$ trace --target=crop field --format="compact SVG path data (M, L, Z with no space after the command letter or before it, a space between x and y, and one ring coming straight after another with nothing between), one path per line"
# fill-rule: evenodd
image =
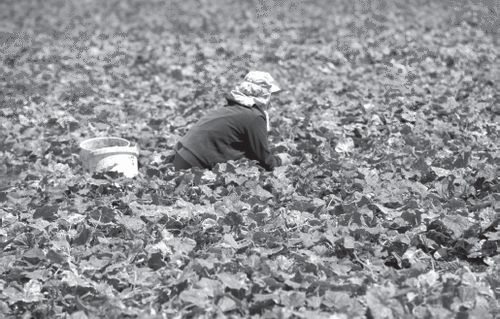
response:
M59 318L63 319L124 318L271 318L380 319L413 318L494 319L500 317L500 23L499 1L347 0L140 0L2 0L0 10L0 318ZM225 105L224 96L251 70L268 71L284 90L271 98L269 142L275 152L289 152L293 163L268 172L246 159L219 164L212 170L173 170L173 146L205 112ZM117 172L88 173L81 166L79 143L92 137L123 137L139 148L139 174L131 179Z

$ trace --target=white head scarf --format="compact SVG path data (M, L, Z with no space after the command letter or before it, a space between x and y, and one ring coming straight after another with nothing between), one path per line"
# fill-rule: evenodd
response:
M235 89L230 92L229 98L240 104L251 108L254 104L264 108L264 112L266 116L267 128L270 129L269 122L269 117L267 112L265 109L269 103L271 97L271 93L277 92L281 90L278 86L275 85L274 80L269 73L258 71L250 71L245 77L243 82L237 85Z

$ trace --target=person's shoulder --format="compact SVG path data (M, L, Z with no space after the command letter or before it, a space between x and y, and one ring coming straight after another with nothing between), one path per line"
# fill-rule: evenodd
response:
M256 108L245 108L242 112L247 116L253 120L257 118L261 118L265 119L265 116L263 112Z
M222 109L226 109L228 111L232 111L239 114L247 116L257 117L261 115L264 116L262 112L258 109L254 107L248 107L237 104L233 104L235 105L229 105Z

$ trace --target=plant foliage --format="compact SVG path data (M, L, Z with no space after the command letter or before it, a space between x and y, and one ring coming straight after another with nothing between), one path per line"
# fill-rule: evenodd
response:
M498 5L468 1L193 1L119 0L101 1L9 1L0 2L0 170L2 182L0 186L0 310L6 318L393 318L497 318L500 314L500 185L499 181L500 69ZM223 94L252 68L270 72L286 91L272 98L270 141L276 151L291 153L294 164L267 172L245 159L217 165L212 171L193 169L176 173L171 162L175 143L206 110L223 105ZM116 173L85 174L78 156L78 142L96 136L121 136L140 146L139 175L131 179Z

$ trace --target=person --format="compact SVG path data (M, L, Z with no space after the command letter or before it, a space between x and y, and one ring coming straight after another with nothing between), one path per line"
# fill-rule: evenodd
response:
M269 118L267 111L270 105L271 95L281 90L276 84L269 73L260 71L251 71L245 77L230 93L226 94L227 106L210 111L195 123L179 141L175 147L176 151L174 161L175 170L187 169L193 167L211 169L217 164L246 157L251 160L255 160L265 169L270 171L278 166L290 164L290 156L285 153L275 155L271 153L268 143Z

